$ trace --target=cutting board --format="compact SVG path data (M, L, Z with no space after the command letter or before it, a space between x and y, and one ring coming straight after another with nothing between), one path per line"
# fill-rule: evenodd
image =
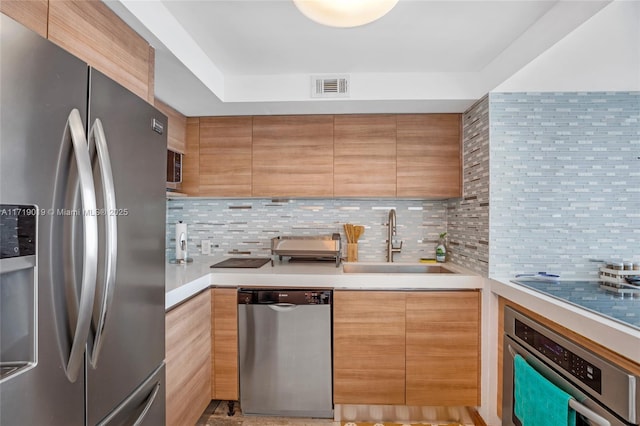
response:
M246 258L243 257L239 258L230 258L210 266L212 268L260 268L271 260L270 258Z

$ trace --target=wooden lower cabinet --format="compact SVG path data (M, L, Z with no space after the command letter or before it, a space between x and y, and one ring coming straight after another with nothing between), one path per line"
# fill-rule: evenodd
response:
M412 293L407 299L406 310L407 329L406 334L406 405L465 406L480 406L480 301L479 291L430 291Z
M239 397L238 368L238 345L237 288L216 288L212 291L212 343L211 350L213 358L211 389L211 399L232 401L236 401Z
M166 416L167 425L184 425L195 424L211 400L211 291L206 291L166 313Z
M334 291L334 404L403 404L405 396L405 293L385 291L374 292L350 291Z
M366 404L440 406L476 406L480 404L480 291L435 291L413 292L378 291L334 291L334 403L339 404Z

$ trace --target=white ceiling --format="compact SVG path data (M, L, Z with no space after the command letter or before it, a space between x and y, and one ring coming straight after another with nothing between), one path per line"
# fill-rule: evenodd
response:
M107 0L107 4L156 48L156 96L188 116L252 114L395 112L462 112L476 100L505 80L599 11L610 1L545 1L541 0L461 1L401 0L391 12L379 20L358 28L334 28L322 26L304 17L289 0ZM311 99L310 76L330 73L348 74L350 78L350 98L337 100Z

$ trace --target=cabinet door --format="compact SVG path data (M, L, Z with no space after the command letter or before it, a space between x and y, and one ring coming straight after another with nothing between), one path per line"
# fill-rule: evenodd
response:
M191 196L199 196L200 186L199 151L200 129L200 118L188 117L186 123L186 137L185 152L183 156L182 171L182 180L181 191Z
M333 197L333 115L302 115L300 116L256 116L253 120L253 157L252 196L292 196Z
M461 160L460 155L461 137L460 132L461 114L410 114L397 116L397 197L404 197L447 198L461 196Z
M48 15L48 0L2 0L0 3L0 12L12 18L18 22L36 32L43 37L47 39Z
M478 291L430 291L410 293L407 297L406 310L406 345L407 357L406 362L407 384L406 405L447 406L476 406L480 404L479 372L480 358L480 296Z
M234 401L238 399L238 339L237 316L237 290L233 288L215 288L213 292L213 355L214 361L213 382L213 399Z
M204 117L200 119L200 196L238 196L247 197L251 196L252 158L252 117Z
M396 115L336 115L334 130L334 195L339 197L346 196L365 196L396 197Z
M209 291L205 291L196 297L180 305L166 314L166 413L167 425L178 425L195 424L210 402L211 398L211 295Z
M150 61L150 53L149 44L114 13L102 1L50 0L49 5L49 14L48 37L52 41L122 85L145 100L153 102L153 97L149 95L149 75L154 66Z
M334 296L334 404L396 404L403 405L405 401L405 292L335 291Z

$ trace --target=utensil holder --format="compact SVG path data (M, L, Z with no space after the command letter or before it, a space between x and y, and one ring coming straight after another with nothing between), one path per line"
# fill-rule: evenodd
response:
M358 260L358 244L356 243L347 243L347 262L357 262Z

